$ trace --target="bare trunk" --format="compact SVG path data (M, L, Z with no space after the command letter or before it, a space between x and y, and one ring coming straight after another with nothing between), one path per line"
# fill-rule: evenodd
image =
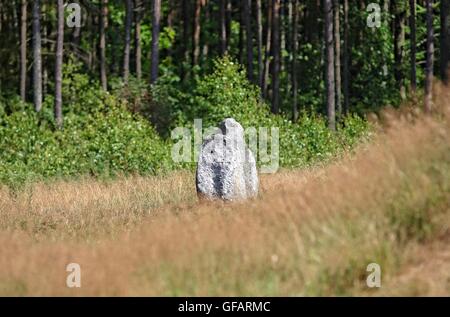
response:
M226 25L227 43L227 50L228 52L230 48L231 32L232 14L232 4L231 0L226 0L227 4L226 5Z
M256 0L256 9L257 31L257 41L258 63L258 84L262 90L263 80L263 62L262 41L262 31L263 33L262 26L262 9L261 0Z
M272 27L272 1L268 1L268 6L267 25L266 38L265 52L264 73L262 86L262 90L263 96L264 98L268 98L268 88L269 80L270 58L271 47Z
M151 78L150 82L153 83L157 80L158 76L159 62L159 41L160 29L161 7L161 0L153 0L153 6L152 29L152 41L151 64Z
M415 92L417 87L416 70L416 16L415 18L416 12L416 2L415 0L411 0L409 1L410 5L410 31L411 29L410 39L411 43L410 44L411 48L410 53L411 62L410 60L411 66L411 88L413 92Z
M135 12L136 10L135 17L135 60L136 76L139 81L142 77L142 59L141 38L141 24L142 12L143 8L142 5L143 5L141 0L135 0Z
M220 13L219 11L220 17L220 53L222 56L226 54L227 48L227 40L226 19L226 4L227 0L220 0Z
M292 32L293 32L292 28L293 24L293 2L296 0L287 0L285 5L287 5L287 18L284 19L288 21L284 31L285 35L285 48L287 52L285 55L284 61L285 67L287 80L286 89L292 95L292 72L290 68L292 65L292 60L291 62L293 48L292 41L292 36L293 38Z
M394 53L395 63L394 72L396 81L401 94L401 98L405 98L405 92L403 82L403 73L402 69L404 52L403 48L404 44L405 34L405 27L406 12L405 7L403 2L399 1L392 4L394 9Z
M179 19L177 15L178 11L177 12L178 4L179 0L169 0L168 6L167 19L166 17L167 28L174 30L176 29L175 25L176 23ZM167 52L166 56L172 59L174 58L174 55L176 51L175 47L172 45L167 48Z
M200 20L201 16L201 12L202 0L196 0L196 3L194 15L194 24L192 46L192 64L193 66L197 66L199 62L200 52L200 42L201 26L201 22Z
M253 38L252 34L251 17L251 0L244 0L244 5L245 27L246 31L247 55L247 76L249 81L253 83Z
M26 101L26 85L27 63L27 0L22 0L21 7L21 30L20 53L20 94L22 101Z
M209 44L207 40L204 40L202 44L202 48L201 59L202 61L206 61L208 59L209 49ZM211 5L208 5L208 1L206 0L204 0L203 6L205 7L204 12L204 20L206 21L210 21L210 19L211 13L210 15L211 9ZM206 27L203 31L206 35L208 31L207 28L208 24L205 24Z
M433 0L426 0L426 12L427 32L426 55L426 72L425 95L425 112L430 113L432 109L432 91L433 79L434 47L434 42L433 19Z
M185 62L189 61L190 54L189 49L188 38L189 38L191 23L191 11L190 0L183 0L182 3L182 15L183 19L182 24L183 24L183 28L182 32L183 40L181 44L181 48L183 56L183 62ZM187 77L187 73L186 68L183 63L181 66L181 79L184 81Z
M101 85L103 90L107 91L107 84L106 61L106 34L105 34L108 22L108 0L102 0L101 4L101 8L100 31L99 49L100 59L100 75Z
M280 8L281 0L273 0L273 18L272 39L273 43L272 48L273 55L272 76L272 109L271 109L274 114L278 114L280 110L280 104L279 91L280 83L279 76L281 64L280 43Z
M56 124L58 128L62 128L63 124L62 105L62 76L63 54L64 32L64 0L57 0L57 38L56 49L55 72L55 97L54 112Z
M449 74L448 72L450 56L450 0L441 0L441 12L440 16L441 26L440 48L441 54L441 60L440 67L441 77L445 84L448 84L449 80Z
M281 55L281 52L285 52L286 50L287 45L286 40L286 32L287 34L285 19L286 21L286 13L285 2L288 2L286 1L280 0L279 21L279 26L280 48L280 72L284 74L285 68L285 64L284 60Z
M81 52L80 51L81 33L81 27L76 27L75 25L72 29L71 38L71 48L77 53ZM82 19L82 21L84 20L84 16L80 18Z
M88 58L87 65L90 71L91 70L92 72L93 66L93 62L94 54L95 50L89 50L87 54L88 54ZM92 12L88 12L87 17L87 29L90 30L93 26L94 22L93 24ZM94 33L92 32L90 32L89 40L92 44L93 43Z
M299 13L298 0L294 0L293 7L293 18L292 43L292 85L293 99L292 118L295 123L298 119L299 114L298 107L298 102L297 98L298 92L297 93L298 88L297 71L297 62L298 40L298 28L299 18L298 20Z
M335 121L335 94L334 53L333 30L333 9L332 0L324 0L325 28L325 34L326 64L326 80L325 78L326 86L327 103L328 125L333 132L336 128Z
M341 58L340 35L340 0L334 0L334 30L335 52L335 69L336 91L336 102L337 116L341 116L342 112L341 91Z
M34 0L33 7L33 58L34 62L33 73L33 82L34 98L34 102L35 110L38 112L42 109L42 71L41 42L40 19L40 0Z
M126 0L126 5L125 28L125 40L124 44L123 73L123 78L125 82L128 82L128 80L130 69L130 58L131 36L132 13L133 8L132 1L133 0Z
M80 44L81 38L81 27L73 27L72 36L71 40L75 50L77 50Z
M239 62L242 66L244 63L244 49L245 45L244 43L244 39L245 33L244 35L245 23L245 11L244 7L245 7L244 3L245 3L246 0L244 0L244 2L240 1L239 4L239 11L240 15L239 20L239 38L238 42L239 54L238 59L239 57Z
M41 3L41 31L42 29L41 35L41 57L42 79L42 94L44 98L47 94L48 82L48 55L45 53L53 50L52 44L48 41L49 37L49 25L47 24L48 20L47 13L47 6L45 1ZM43 48L44 54L42 54L42 50Z
M344 0L344 65L343 69L344 73L344 105L343 110L344 114L347 114L349 110L349 79L350 75L349 70L349 53L350 55L349 48L349 21L348 17L349 7L348 0Z

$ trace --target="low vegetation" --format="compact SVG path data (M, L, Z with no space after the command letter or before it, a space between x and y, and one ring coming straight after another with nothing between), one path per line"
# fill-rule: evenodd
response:
M317 115L305 113L296 124L284 117L271 115L267 104L260 99L259 88L248 83L245 72L227 57L216 61L215 72L199 80L193 93L186 95L164 82L152 88L135 81L124 87L118 80L112 93L103 92L96 82L80 72L80 65L75 62L67 63L63 86L65 98L64 130L55 129L51 110L52 96L47 97L42 113L36 115L30 104L25 104L18 100L4 100L0 107L0 182L19 189L27 182L55 178L63 178L87 175L94 175L102 178L123 175L162 175L173 169L192 169L195 164L176 164L171 157L171 149L174 141L170 137L170 130L178 126L193 128L194 118L204 118L203 127L215 126L225 117L234 117L246 127L278 127L280 131L280 162L283 167L299 167L329 159L350 148L360 141L368 138L370 130L366 121L355 115L344 118L336 134L327 129L325 119ZM150 90L154 96L147 96Z

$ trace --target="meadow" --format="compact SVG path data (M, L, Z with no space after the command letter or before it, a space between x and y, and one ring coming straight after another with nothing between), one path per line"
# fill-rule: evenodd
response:
M375 133L370 142L364 142L333 160L303 168L284 169L273 175L261 175L261 193L257 199L240 203L199 202L196 195L194 174L190 171L176 171L164 176L130 176L104 180L87 176L74 180L53 180L28 183L19 191L5 185L0 188L0 295L90 296L107 295L229 296L394 295L450 295L450 246L450 91L437 86L434 114L425 116L417 107L405 105L399 110L384 110L373 124ZM367 288L367 266L370 262L379 264L382 271L382 288ZM66 265L77 262L81 268L81 288L67 288Z

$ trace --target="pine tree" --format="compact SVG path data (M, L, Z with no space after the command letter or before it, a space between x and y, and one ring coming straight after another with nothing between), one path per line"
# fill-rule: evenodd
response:
M40 112L42 105L42 62L41 49L40 10L40 0L34 0L33 5L33 68L33 81L34 101L35 111Z
M20 57L20 95L22 100L25 101L26 97L26 92L27 58L27 0L21 0L21 24Z
M410 31L411 29L410 39L411 45L410 43L411 48L410 52L411 58L411 88L414 93L416 90L417 83L416 68L416 2L415 0L411 0L409 1L410 5Z
M130 57L131 37L131 33L132 15L133 7L132 0L125 0L126 7L125 24L125 39L124 43L123 64L123 78L126 83L128 80L129 75L130 71Z
M325 41L326 57L326 78L325 80L326 86L328 125L330 129L334 131L336 129L335 120L335 84L334 45L333 22L333 9L332 0L324 0L324 7L325 33L324 37Z
M434 55L434 40L433 17L433 0L426 0L426 17L427 31L426 54L426 66L425 99L425 112L430 113L432 109L432 99L433 77Z
M153 4L152 33L152 41L151 64L151 78L150 82L153 83L157 80L158 76L159 62L159 42L160 30L161 8L161 0L153 0Z
M99 49L100 59L100 78L101 86L106 92L107 88L107 84L106 61L106 30L108 22L108 0L102 0L101 3L100 32Z
M273 0L273 12L272 16L273 20L272 37L272 54L273 58L272 71L272 105L271 109L274 114L278 114L280 110L280 96L279 92L280 82L279 76L280 76L281 61L280 42L280 10L281 0Z
M56 50L55 73L55 99L54 112L56 124L58 128L62 128L63 123L62 106L62 76L63 54L64 32L64 0L57 0L57 35Z
M440 66L441 78L447 85L449 80L448 76L449 76L448 72L450 56L450 0L441 0L440 14L441 30L440 41L440 45L441 59Z

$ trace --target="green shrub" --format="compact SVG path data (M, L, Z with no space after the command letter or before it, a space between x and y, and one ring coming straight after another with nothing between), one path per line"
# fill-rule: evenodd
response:
M154 88L158 94L157 102L162 103L161 108L178 109L176 123L166 126L171 128L175 125L191 127L195 118L201 118L204 129L216 125L225 118L232 117L242 124L244 128L253 127L279 128L280 146L280 162L282 167L294 167L303 166L331 158L339 152L355 145L369 130L368 123L356 114L345 118L335 134L327 128L326 120L318 115L313 115L304 111L298 122L294 123L282 115L275 115L271 114L269 107L260 97L260 91L258 87L248 82L245 71L228 57L214 61L215 69L213 73L197 80L196 85L189 94L176 91L172 82L160 82ZM165 135L169 135L169 131L165 131Z
M338 144L336 139L336 135L331 132L327 127L326 120L319 116L308 115L305 111L296 124L288 120L283 121L280 130L280 158L281 166L288 167L298 167L308 165L312 163L328 159L334 155L338 150Z
M268 106L260 98L260 90L255 86L248 82L245 72L240 65L232 61L229 57L226 56L222 59L216 60L213 73L204 77L198 81L193 93L192 103L188 111L188 117L191 121L195 118L202 118L204 125L211 126L215 126L225 118L229 117L233 117L244 126L256 126L270 121L270 115Z
M89 174L102 177L133 173L146 174L156 174L173 168L168 143L161 139L149 122L139 115L130 113L123 99L102 91L96 84L83 85L75 89L72 80L65 80L67 96L64 100L64 130L55 129L53 114L53 97L46 96L41 113L36 114L30 104L23 105L26 111L17 111L7 114L4 106L0 107L0 182L12 185L34 179L50 177L69 177L84 174ZM80 89L78 102L74 95L77 89ZM74 80L79 77L72 74ZM86 104L86 98L91 101Z

